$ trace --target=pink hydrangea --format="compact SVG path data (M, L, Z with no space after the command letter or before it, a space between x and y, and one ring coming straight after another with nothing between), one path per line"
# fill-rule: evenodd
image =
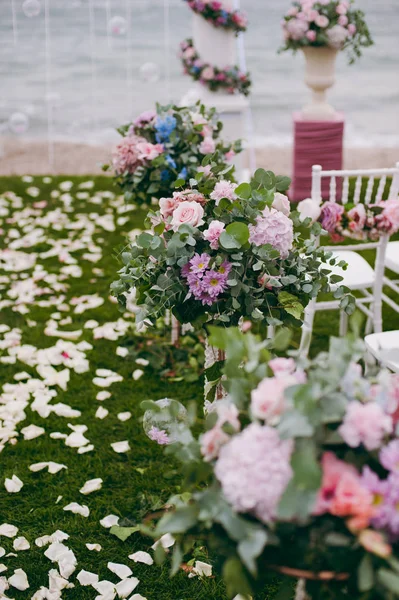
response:
M205 155L208 154L212 154L215 150L216 146L215 142L212 137L209 136L204 138L199 147L199 149L200 153Z
M117 174L121 174L125 172L133 173L142 162L139 156L138 148L138 144L147 142L144 138L133 135L131 136L124 137L114 149L112 153L112 160L114 169Z
M295 18L290 20L285 24L285 28L288 35L290 39L298 41L302 39L306 34L309 28L308 23L300 19Z
M252 423L221 448L215 467L215 475L220 482L225 496L235 511L252 514L264 523L268 523L275 519L279 502L292 476L290 461L293 448L292 440L281 440L276 430L270 427Z
M250 243L259 246L269 244L274 248L279 251L282 258L286 258L293 246L294 233L292 220L281 212L274 209L265 208L262 216L257 218L257 225L249 225L250 235Z
M386 434L391 433L393 428L392 418L388 415L386 415L380 405L371 401L365 404L355 400L348 403L346 414L343 422L338 431L346 443L351 447L355 448L363 444L367 450L374 450L380 447Z
M156 117L157 116L156 112L152 110L147 110L149 111L145 111L138 116L134 121L134 125L138 127L142 127L142 126L152 122Z
M225 229L225 225L222 221L214 220L210 224L207 230L204 231L203 234L204 239L210 243L210 247L216 251L219 247L219 238L221 234Z
M217 182L213 191L211 192L210 197L211 199L216 201L217 206L222 198L226 198L232 201L236 199L235 188L238 186L235 184L225 180L220 180L222 181Z
M344 44L348 36L348 29L338 24L329 29L327 32L328 41L330 46L336 49L341 49Z

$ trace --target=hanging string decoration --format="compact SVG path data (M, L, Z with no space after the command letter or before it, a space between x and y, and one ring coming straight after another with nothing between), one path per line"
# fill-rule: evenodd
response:
M205 2L204 0L184 0L195 13L198 14L215 27L233 31L237 34L246 31L248 20L246 14L239 10L229 11L224 8L222 2L216 1Z
M180 56L184 68L184 72L189 75L195 80L206 86L212 91L217 91L221 89L230 94L240 93L246 96L249 94L251 83L250 75L241 71L237 66L229 66L221 69L203 61L194 46L192 39L189 38L180 43Z

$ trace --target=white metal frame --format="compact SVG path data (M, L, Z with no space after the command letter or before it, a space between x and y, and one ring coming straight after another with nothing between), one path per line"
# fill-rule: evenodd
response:
M394 168L386 169L352 170L337 170L323 171L321 165L313 165L312 170L312 200L320 204L322 200L322 178L330 178L329 195L329 202L337 203L337 178L343 178L341 204L347 204L349 200L349 177L356 177L356 181L353 202L357 205L360 201L363 178L368 178L365 199L365 204L380 203L382 200L388 176L392 178L388 199L397 198L399 190L399 162ZM356 291L361 292L362 297L356 299L357 306L367 317L367 332L382 332L382 308L385 264L385 257L389 236L383 234L378 241L352 244L343 246L326 246L325 249L337 253L341 251L358 252L362 250L372 249L376 251L376 255L374 267L374 281L373 286L356 287ZM300 349L301 353L306 355L309 350L315 313L321 310L339 310L339 300L317 302L317 299L313 299L305 310ZM345 312L340 310L340 336L345 335L347 331L348 318ZM376 177L381 178L374 199L373 196L374 182Z

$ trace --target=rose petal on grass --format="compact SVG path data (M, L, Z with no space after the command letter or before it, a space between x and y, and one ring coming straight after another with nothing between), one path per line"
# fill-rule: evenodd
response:
M16 538L15 538L13 542L13 546L14 550L19 551L29 550L30 548L30 543L25 537L21 536Z
M117 525L119 521L119 517L115 515L111 514L103 518L100 522L101 525L106 528L110 528L115 525Z
M101 391L97 393L96 398L99 401L103 401L111 397L112 394L110 392L106 391Z
M124 412L118 413L117 417L120 421L124 422L130 419L132 415L131 412L125 411L127 412Z
M16 569L13 575L8 579L8 583L15 588L21 591L24 591L29 588L29 584L27 576L25 572L21 569Z
M25 440L31 440L36 438L44 434L45 433L45 429L41 427L32 424L28 426L21 429L21 432L24 437Z
M108 562L107 567L110 571L117 575L120 579L125 579L129 577L133 574L132 570L128 566L118 563Z
M109 412L107 409L101 406L99 406L95 414L95 417L102 420L108 416Z
M140 369L137 369L133 371L132 376L135 381L141 378L144 373L144 371Z
M93 544L89 543L85 543L86 546L89 551L95 551L100 552L102 549L101 545L96 543Z
M134 590L140 582L139 578L134 577L130 577L132 578L127 578L118 583L115 587L118 597L123 599L128 597Z
M75 502L72 502L63 508L64 511L69 511L87 518L89 516L90 512L89 508L85 505L81 505Z
M19 493L24 485L22 481L15 475L14 474L10 480L10 478L6 478L4 484L7 491L7 492L12 493Z
M130 446L128 441L123 441L119 442L111 443L111 446L113 450L117 453L124 453L129 451L130 450Z
M88 571L82 570L77 574L77 579L81 585L86 586L92 586L99 581L99 576L96 574Z

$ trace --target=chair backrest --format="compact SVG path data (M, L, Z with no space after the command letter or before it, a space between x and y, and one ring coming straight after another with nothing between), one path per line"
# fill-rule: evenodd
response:
M353 197L353 202L356 204L360 203L362 191L365 187L365 204L379 204L387 195L387 199L393 199L398 197L399 191L399 161L394 168L359 170L336 170L324 171L320 165L314 165L312 168L312 199L318 202L324 200L332 202L336 202L340 199L342 204L347 204L349 201L349 196L350 188L349 179L355 177L356 179ZM329 179L329 198L323 198L322 189L322 184L324 179ZM388 177L392 177L388 194L386 194L386 188L388 184ZM342 191L339 195L337 192L342 186ZM380 179L378 185L375 184L376 179Z

